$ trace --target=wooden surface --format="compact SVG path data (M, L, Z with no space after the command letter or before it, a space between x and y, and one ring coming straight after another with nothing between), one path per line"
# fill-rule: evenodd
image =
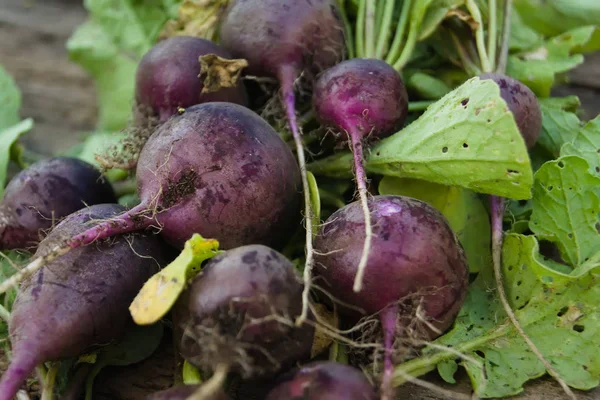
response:
M38 152L48 154L65 149L78 142L81 133L93 129L96 115L95 91L92 80L76 65L69 62L65 48L65 43L74 28L84 20L86 15L80 1L72 0L0 0L0 63L12 74L23 93L22 117L32 117L35 121L35 127L24 139L27 146ZM584 119L592 118L600 113L600 54L595 54L581 67L571 74L570 86L561 87L554 91L557 95L576 94L581 97L585 110ZM526 393L515 398L530 400L556 400L566 398L560 389L551 379L541 378L526 385ZM399 388L399 398L410 400L441 400L449 397L410 385ZM447 389L470 394L470 382L463 376L458 385L441 385ZM123 372L115 375L124 378L131 376L130 388L141 386L139 375ZM600 399L600 389L588 393L578 392L578 399ZM104 389L110 391L110 377L103 381ZM155 365L162 361L154 359L145 363ZM116 394L112 393L113 400L119 400ZM431 379L440 384L433 374Z

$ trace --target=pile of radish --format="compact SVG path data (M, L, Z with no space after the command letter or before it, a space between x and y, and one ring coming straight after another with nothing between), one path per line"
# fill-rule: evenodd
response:
M174 260L194 233L218 241L220 253L203 264L200 272L190 277L169 314L161 321L172 327L177 354L203 377L203 383L176 385L154 394L149 399L230 399L229 378L269 381L263 397L268 400L290 399L363 400L396 398L392 376L396 364L402 360L402 343L431 341L450 329L467 296L469 269L465 251L445 217L431 205L406 196L380 195L370 185L364 165L370 145L402 130L409 114L409 96L400 70L379 57L349 58L344 22L335 0L232 0L221 17L218 42L183 35L160 41L141 59L136 77L134 124L148 129L132 163L140 203L128 209L118 204L114 190L95 167L70 157L42 161L25 169L10 182L0 205L0 247L33 252L29 265L1 285L4 292L18 284L18 294L9 318L12 362L0 380L0 400L11 400L40 363L85 355L122 338L133 323L128 307L149 278ZM307 94L317 139L325 155L347 146L351 149L355 182L344 193L344 206L326 215L316 208L305 154L306 138L297 115L299 93ZM275 79L280 86L272 97L279 97L291 142L251 106L244 79L215 91L205 91L198 58L208 54L247 61L244 77ZM540 134L541 116L535 96L522 83L503 75L481 75L496 82L530 148ZM327 345L314 353L319 334L350 351L363 323L375 326L368 358L350 358L354 366L328 359ZM332 135L336 149L327 148L323 139ZM324 314L335 315L336 324L329 323Z

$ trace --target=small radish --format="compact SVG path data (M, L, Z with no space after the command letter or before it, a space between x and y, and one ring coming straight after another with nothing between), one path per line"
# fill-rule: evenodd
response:
M347 365L331 362L314 362L303 366L289 374L284 380L269 393L265 400L376 400L377 396L374 389L361 371Z
M301 307L302 282L291 262L278 252L263 245L248 245L229 250L211 259L182 295L174 308L174 321L176 328L181 330L182 336L178 343L181 355L189 362L204 372L220 368L238 374L244 378L257 378L270 377L280 371L294 366L296 362L310 358L314 332L313 327L307 324L297 327L293 319L299 315Z
M0 250L35 247L48 229L68 215L89 205L117 202L113 189L109 183L102 179L100 172L94 166L76 158L66 157L56 157L36 162L20 172L11 180L7 186L0 204Z

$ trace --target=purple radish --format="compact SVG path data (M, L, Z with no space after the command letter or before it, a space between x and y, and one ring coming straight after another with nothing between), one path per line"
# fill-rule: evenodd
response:
M262 378L272 376L282 369L293 367L296 362L309 359L313 342L314 328L306 323L297 327L292 320L300 314L301 306L302 283L292 263L280 253L263 245L248 245L229 250L211 259L182 295L174 308L174 323L178 331L180 353L183 357L202 371L208 371L220 366L245 378Z
M128 237L120 236L72 251L59 260L54 261L23 282L13 306L9 323L9 330L12 349L12 359L9 367L0 380L0 400L11 400L21 385L38 364L48 361L77 356L121 338L131 320L128 307L145 282L165 264L166 247L158 237L136 233ZM99 204L80 210L64 219L39 245L36 255L42 254L67 237L81 232L91 225L122 212L124 208L116 204Z
M106 181L102 180L100 172L94 166L76 158L64 157L56 157L45 160L39 161L18 173L7 185L0 207L0 250L35 247L43 235L45 230L49 229L56 223L66 216L89 205L105 203L116 203L117 199L110 184Z
M532 149L536 143L541 133L542 123L542 116L540 106L537 98L533 92L523 83L511 77L501 74L485 73L478 76L483 80L493 80L499 87L501 96L506 103L509 109L513 115L520 132L524 139L528 149Z
M181 385L169 389L154 393L146 397L145 400L186 400L202 387L202 385ZM226 395L224 391L217 391L216 393L212 393L210 396L204 397L203 396L203 400L230 400L230 397Z
M398 131L405 122L408 112L408 95L401 77L395 69L384 61L376 59L352 59L343 62L325 71L316 82L312 98L315 114L322 125L344 131L345 135L340 135L343 141L350 142L354 158L354 167L359 197L365 220L365 239L362 258L360 258L353 287L355 291L361 290L364 270L368 260L372 238L372 229L367 202L368 195L367 180L363 164L363 147L366 141L372 141L386 137Z
M361 371L347 365L331 362L314 362L300 368L289 375L269 393L266 400L278 400L282 399L289 400L377 400L376 392Z
M466 297L468 282L468 268L464 250L442 214L427 203L403 196L379 196L368 199L373 225L372 251L365 270L363 289L359 292L353 291L353 283L364 242L365 222L364 215L358 202L351 203L331 215L315 239L316 259L316 273L322 278L325 289L342 303L360 308L366 316L377 314L381 322L385 354L384 369L381 386L382 398L393 399L391 380L393 370L392 359L392 348L395 336L408 336L431 340L451 326ZM358 311L339 305L338 310L347 321L354 322L362 315ZM427 323L414 323L416 310ZM413 333L408 331L409 325L415 326ZM421 303L416 306L411 303L416 300Z
M220 38L222 45L236 57L246 59L249 64L246 73L253 75L274 77L279 81L287 118L294 140L300 168L304 195L306 234L306 261L304 279L306 287L303 297L303 310L299 322L306 318L308 310L308 292L313 261L312 240L312 212L303 143L295 112L295 103L294 82L302 74L315 75L342 60L346 50L344 26L335 0L290 1L272 0L246 0L244 1L233 1L225 12L220 29Z
M287 242L300 219L300 172L292 152L271 126L255 113L245 107L231 103L215 102L192 106L183 114L172 117L151 136L140 155L136 172L140 204L119 216L97 225L60 243L43 257L36 258L24 269L0 285L0 293L16 283L22 275L31 273L46 262L74 248L117 234L154 227L160 227L160 235L174 247L183 248L185 241L195 233L219 240L222 250L248 244L263 244L278 248Z
M203 93L203 80L199 77L200 69L199 57L208 54L213 54L228 59L233 58L229 52L214 42L196 37L184 36L175 36L157 43L144 55L139 64L136 74L136 91L135 96L137 104L148 110L159 117L159 122L163 122L176 113L179 107L185 108L202 103L219 101L236 103L247 106L247 96L244 85L240 83L236 87L222 88L217 92Z

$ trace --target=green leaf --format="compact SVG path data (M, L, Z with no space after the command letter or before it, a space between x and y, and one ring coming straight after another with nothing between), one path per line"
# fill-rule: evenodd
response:
M451 186L459 186L478 192L518 199L530 198L533 179L529 156L512 114L501 97L498 86L494 82L474 77L429 107L423 115L402 130L373 146L366 160L366 167L368 171L390 176L414 178ZM309 164L309 169L316 174L341 177L350 175L352 159L351 153L341 153Z
M381 181L379 187L379 193L406 196L412 197L426 202L442 213L447 219L451 227L458 237L466 252L470 272L474 273L482 269L490 268L491 264L490 243L490 228L489 217L486 209L476 193L459 187L452 187L419 180L395 178L386 176Z
M541 46L528 52L511 55L508 60L507 73L511 76L521 81L532 89L537 96L548 97L556 79L556 74L563 73L568 71L583 63L583 55L574 53L585 51L592 51L600 49L600 33L594 25L576 28L548 40Z
M543 41L543 36L528 26L516 9L513 7L511 18L510 40L509 41L510 51L515 51L528 50L540 45Z
M161 319L171 308L185 287L189 279L199 273L202 262L222 252L218 250L219 242L213 239L205 239L198 234L194 234L185 244L184 248L178 257L168 265L149 279L141 289L129 308L134 321L139 325L153 324Z
M561 150L561 156L574 155L584 158L590 166L590 172L600 177L600 116L588 122L578 133L573 141L564 145Z
M118 343L101 348L96 354L97 354L94 366L86 381L86 400L92 400L92 391L94 379L103 368L109 366L126 366L140 362L151 356L161 343L164 329L162 324L158 323L157 324L146 326L134 326L128 331L123 339Z
M411 74L406 83L408 89L417 94L421 98L437 100L447 94L452 90L445 82L437 78L422 72L416 72Z
M597 317L600 312L600 287L597 276L588 272L574 277L558 272L541 261L535 237L510 234L505 237L503 252L503 272L508 298L524 330L548 360L570 386L579 389L591 389L600 383L600 356L596 350L600 343L600 326L597 322ZM531 352L527 345L509 322L494 291L494 282L490 271L482 271L476 280L472 283L465 303L452 330L434 342L438 345L449 346L478 362L462 360L460 365L465 367L477 395L484 398L511 396L522 392L524 383L545 373L543 365ZM403 372L418 375L431 371L440 362L456 359L456 354L432 349L422 357L406 362L398 367ZM396 385L402 382L401 375L397 374L395 378Z
M557 100L552 100L548 102L544 99L540 101L540 107L542 114L542 131L537 141L537 145L542 147L555 158L558 157L562 147L565 143L570 142L576 137L581 127L581 123L578 117L573 112L568 111L561 107L557 107Z
M0 198L2 197L4 190L7 177L7 171L10 159L11 151L12 146L21 135L29 131L33 126L33 120L29 118L4 129L0 129Z
M419 28L419 41L423 40L430 36L438 27L440 24L446 17L449 11L461 6L466 2L463 0L435 0L435 6L427 8Z
M200 371L186 360L184 360L182 371L183 384L188 385L199 384L203 382L202 377Z
M589 173L589 164L582 158L575 156L566 156L545 164L535 175L533 212L531 216L530 229L541 239L547 240L556 244L564 260L574 267L581 265L600 249L600 220L599 216L600 208L600 178Z
M141 57L151 48L174 6L172 1L149 0L144 2L132 0L86 0L85 5L89 13L89 20L78 27L66 44L71 60L81 65L94 79L98 95L99 113L99 129L117 131L125 127L132 111L136 67Z
M547 36L551 36L558 35L568 30L587 25L598 24L600 20L600 3L596 0L513 0L514 6L522 17L523 21L533 28L537 31Z
M0 131L18 123L20 119L19 113L21 105L21 93L11 75L10 76L1 64L0 66Z
M444 381L452 384L456 383L454 376L458 369L457 363L453 360L446 360L439 363L437 367L438 372Z

